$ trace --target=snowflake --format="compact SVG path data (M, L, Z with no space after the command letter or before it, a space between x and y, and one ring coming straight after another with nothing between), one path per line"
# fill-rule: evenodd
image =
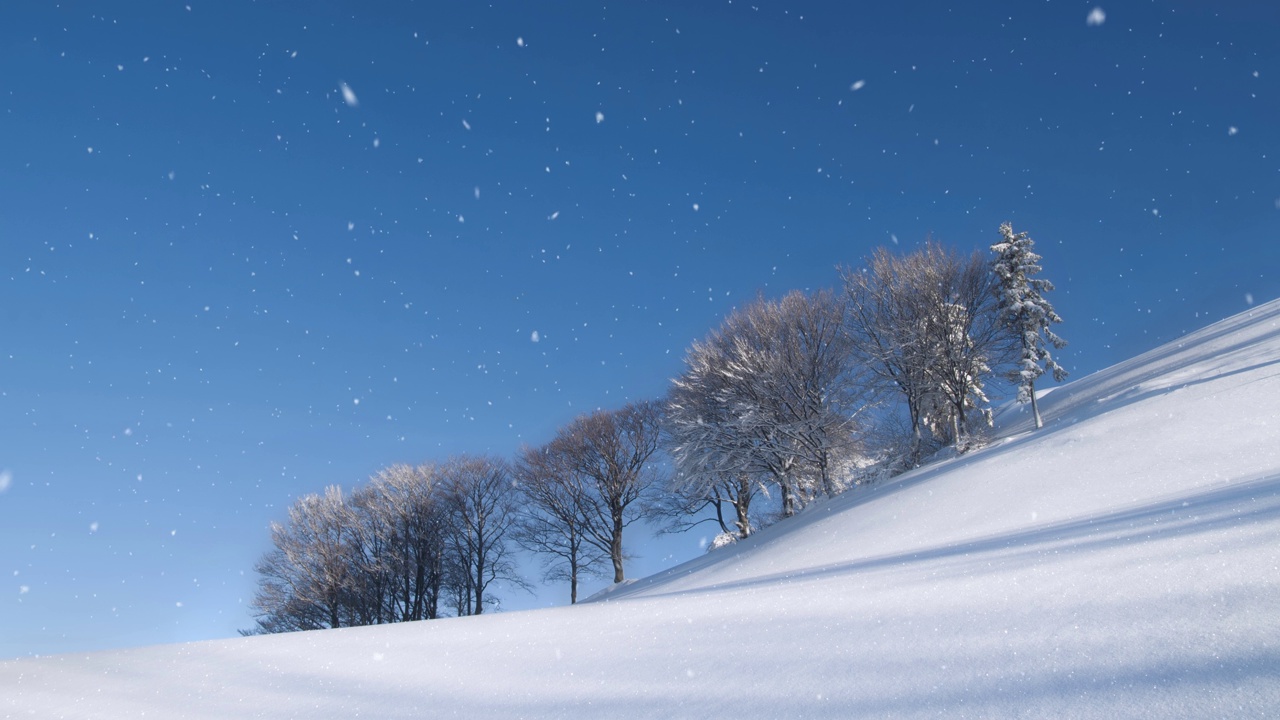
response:
M356 95L352 89L343 81L340 85L340 89L344 100L349 107L358 107L358 100Z

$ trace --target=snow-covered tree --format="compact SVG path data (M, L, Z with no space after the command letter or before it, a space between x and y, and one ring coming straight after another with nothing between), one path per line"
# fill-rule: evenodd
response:
M846 323L856 363L868 373L870 383L883 396L897 395L904 403L912 437L905 461L914 466L922 457L925 429L942 445L954 444L962 438L974 410L986 417L984 381L1000 344L1002 326L996 311L992 277L984 260L975 253L965 258L937 243L928 242L922 249L900 256L880 247L868 260L865 268L842 270L847 300Z
M488 457L457 456L440 465L394 465L379 472L368 484L347 495L336 484L321 494L302 495L289 509L287 522L271 524L272 548L255 565L260 584L251 605L256 615L256 627L245 632L251 634L377 624L438 618L441 598L450 601L457 615L479 614L492 599L485 592L495 579L524 586L512 560L512 538L518 507L506 462Z
M748 509L756 488L772 484L779 489L783 517L792 515L820 491L831 495L843 488L847 458L856 452L854 417L861 406L849 383L847 342L843 327L843 299L826 290L809 295L795 291L777 302L760 299L730 314L721 327L691 347L685 357L687 371L674 381L669 395L667 431L681 493L688 499L704 498L718 510L722 501L734 506L738 534L744 538L751 530Z
M287 523L271 523L272 547L254 567L259 575L259 588L251 604L257 618L256 632L279 632L339 627L350 624L350 597L352 570L350 536L354 521L339 486L331 486L322 494L311 494L300 497L289 509Z
M991 417L984 384L990 376L993 357L998 355L1002 336L1002 328L994 293L994 280L984 260L975 252L966 258L935 243L928 243L924 249L906 258L912 271L915 302L923 308L921 316L924 326L921 344L927 355L924 366L930 394L934 400L928 414L928 422L935 437L949 445L963 442L975 412L989 425Z
M652 510L674 531L681 531L701 522L686 520L706 509L712 509L723 533L730 531L725 505L732 507L734 532L744 539L756 529L751 513L751 502L764 487L767 477L756 452L758 444L756 438L744 434L736 424L738 404L726 368L733 343L723 327L691 345L685 356L686 372L672 381L667 400L663 440L671 456L675 470L669 490Z
M1017 385L1019 402L1031 402L1036 428L1044 427L1035 397L1035 381L1048 370L1057 382L1064 380L1068 373L1052 357L1049 348L1061 349L1067 342L1052 331L1051 325L1062 321L1043 294L1055 288L1047 279L1031 277L1041 271L1041 256L1033 252L1034 242L1025 232L1015 234L1009 222L1000 225L1001 241L992 245L991 250L997 255L992 267L999 284L996 289L1002 319L1019 351L1017 367L1009 374Z
M767 382L766 389L773 394L768 400L769 414L776 425L776 435L794 449L800 460L800 471L810 476L806 485L831 497L844 489L846 478L841 471L859 451L857 440L858 417L865 404L859 386L851 381L848 336L844 328L845 299L832 291L823 289L808 294L796 291L789 293L771 307L776 325L775 343L767 357L768 365L754 378Z

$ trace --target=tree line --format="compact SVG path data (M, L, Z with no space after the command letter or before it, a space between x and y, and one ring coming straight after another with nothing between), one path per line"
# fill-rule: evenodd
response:
M580 580L601 576L624 581L624 530L642 518L673 532L711 521L721 529L716 545L747 537L764 524L794 515L815 499L914 467L942 448L963 452L981 443L982 428L991 423L989 386L1002 383L1031 405L1036 428L1044 424L1035 400L1035 382L1047 372L1060 382L1067 374L1051 354L1066 344L1050 327L1062 321L1044 296L1054 286L1042 277L1033 240L1004 223L991 261L976 253L965 256L932 241L910 254L878 249L859 267L840 267L841 287L757 299L731 312L718 327L691 345L666 397L584 414L564 425L546 445L521 448L512 459L461 455L437 464L389 466L350 494L335 486L297 499L284 521L271 524L272 547L255 566L259 580L252 606L257 634L481 614L495 602L489 588L497 580L525 586L513 562L518 549L540 558L546 581L567 581L571 602L576 602Z

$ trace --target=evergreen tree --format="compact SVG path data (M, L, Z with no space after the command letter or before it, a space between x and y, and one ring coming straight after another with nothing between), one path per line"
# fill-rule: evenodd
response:
M1049 346L1060 350L1067 342L1051 331L1051 325L1062 321L1043 294L1055 288L1048 280L1032 277L1041 271L1040 256L1033 251L1034 242L1025 232L1014 234L1011 224L1007 222L1000 226L1001 241L990 247L997 256L992 268L998 279L997 291L1001 314L1018 350L1018 364L1010 374L1018 389L1018 401L1031 403L1037 429L1044 426L1035 398L1035 380L1049 370L1056 381L1063 381L1068 374L1052 357Z

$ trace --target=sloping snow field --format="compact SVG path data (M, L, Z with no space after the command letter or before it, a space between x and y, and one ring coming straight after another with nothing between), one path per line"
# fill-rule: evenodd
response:
M1033 433L1028 415L1012 408L998 422L998 438L990 447L824 503L739 544L622 588L600 601L571 607L399 625L229 640L0 663L0 712L9 716L122 718L675 717L1053 717L1280 717L1280 301L1249 311L1044 396L1045 429Z

